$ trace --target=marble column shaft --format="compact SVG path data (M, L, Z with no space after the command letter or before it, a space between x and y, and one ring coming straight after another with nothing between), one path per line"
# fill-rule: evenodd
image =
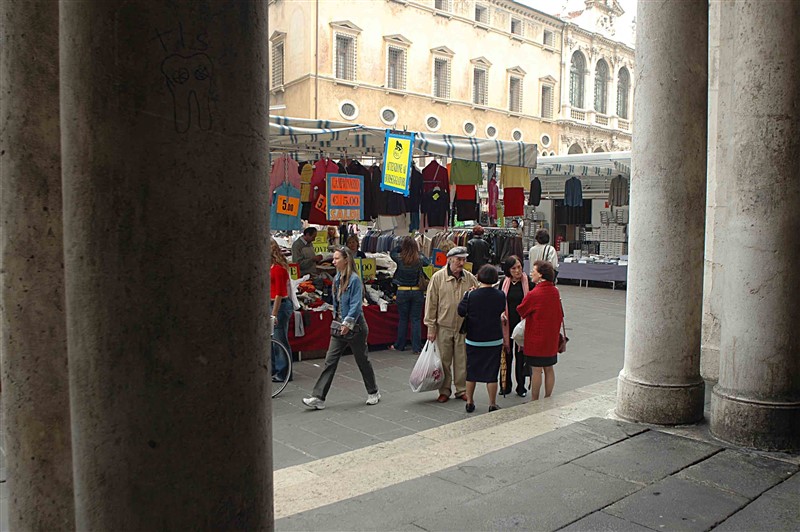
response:
M269 342L268 101L268 43L267 2L256 0L191 0L168 2L133 0L61 1L61 100L67 314L77 529L82 530L265 530L273 527L270 395L266 372Z
M12 530L74 530L74 513L68 382L66 320L64 308L64 282L59 110L58 27L58 3L3 0L0 4L0 182L1 265L0 308L2 339L0 346L9 502L8 523Z
M630 225L630 263L628 271L625 360L618 387L617 415L636 421L659 424L678 424L698 421L703 415L704 384L699 374L703 270L704 214L706 179L708 5L706 1L689 0L678 2L639 1L637 10L636 85L634 105Z
M718 176L719 185L728 188L728 206L723 238L720 248L724 268L719 380L712 395L711 431L716 436L731 443L767 450L800 450L800 306L797 301L800 273L800 180L797 173L800 168L800 34L800 3L790 0L777 0L772 2L737 1L734 6L734 38L730 62L720 68L732 71L734 88L729 122L730 148L727 153L728 175Z

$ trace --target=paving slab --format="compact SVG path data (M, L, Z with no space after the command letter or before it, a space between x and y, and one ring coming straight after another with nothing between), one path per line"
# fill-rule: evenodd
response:
M658 530L700 531L707 530L726 519L749 502L746 498L713 487L674 477L670 477L649 486L635 494L605 508L605 512L625 520Z
M650 532L652 529L627 521L601 511L597 511L579 520L564 528L560 529L563 532Z
M655 431L648 431L617 444L597 451L575 461L577 465L623 479L645 484L655 482L710 456L720 451L721 447Z
M727 449L678 473L677 477L689 479L735 493L749 499L753 499L770 488L798 472L798 466L788 463L771 459L761 455L731 449Z
M415 520L414 523L428 530L555 530L604 507L641 488L636 484L570 464L565 464L513 485L484 495L465 505L439 512L425 520Z
M795 531L800 530L800 473L796 473L787 480L769 490L714 529L723 532L736 532L754 530L785 531Z

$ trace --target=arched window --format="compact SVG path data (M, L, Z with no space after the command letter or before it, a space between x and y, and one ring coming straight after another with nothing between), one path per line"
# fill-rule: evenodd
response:
M607 113L607 88L609 76L609 71L608 64L602 59L598 61L596 66L594 92L594 108L598 113L605 114Z
M570 90L569 97L571 105L580 109L584 109L584 81L586 66L584 56L577 50L572 57L570 71Z
M571 145L568 151L568 154L578 154L583 153L583 150L578 143L574 143L576 144Z
M604 147L599 147L595 149L594 152L597 153L605 152L606 151L602 148Z
M620 69L618 76L617 110L617 115L621 118L628 119L628 99L630 84L630 75L626 67Z

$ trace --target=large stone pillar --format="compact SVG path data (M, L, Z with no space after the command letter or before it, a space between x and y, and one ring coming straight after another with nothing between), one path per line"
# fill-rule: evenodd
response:
M189 0L173 2L117 0L61 1L61 100L66 284L77 529L82 530L261 530L273 527L270 396L265 364L269 342L268 297L268 56L267 3L259 0Z
M70 429L66 323L64 308L64 282L59 112L58 3L5 0L0 3L0 236L2 282L0 296L2 381L9 502L8 524L12 530L69 530L74 528L74 513Z
M704 0L659 3L640 0L637 9L636 84L634 115L630 224L630 263L628 271L625 360L618 384L617 415L636 421L659 424L678 424L695 422L703 418L704 384L699 373L702 300L706 148L708 3Z
M719 178L729 190L726 227L721 249L724 268L722 300L722 319L719 381L713 391L711 429L718 438L737 444L768 450L800 449L800 308L797 302L797 290L800 285L800 240L797 233L800 222L800 117L797 110L800 97L800 4L792 0L761 2L755 1L736 1L734 8L735 39L730 64L721 66L733 72L735 89L731 109L731 146L728 153L730 174Z

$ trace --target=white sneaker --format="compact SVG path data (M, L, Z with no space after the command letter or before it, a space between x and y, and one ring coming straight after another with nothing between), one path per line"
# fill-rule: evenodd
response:
M316 397L312 396L311 397L303 398L302 401L307 407L318 410L321 410L325 408L325 401Z
M366 404L369 405L377 405L381 398L381 396L380 392L376 392L375 394L368 394L368 399L367 397Z

